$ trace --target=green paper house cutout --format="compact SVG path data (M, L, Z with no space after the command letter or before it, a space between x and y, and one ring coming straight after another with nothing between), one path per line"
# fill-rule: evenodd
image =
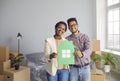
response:
M65 40L59 44L57 48L58 48L58 64L74 64L75 63L74 60L74 45L72 41Z

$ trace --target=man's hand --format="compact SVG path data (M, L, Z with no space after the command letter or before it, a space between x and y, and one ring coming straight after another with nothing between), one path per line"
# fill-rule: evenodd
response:
M53 53L51 54L50 55L50 59L55 58L59 55L57 53Z
M75 51L74 55L75 53L75 56L82 58L80 57L83 57L83 53L82 55L81 51Z

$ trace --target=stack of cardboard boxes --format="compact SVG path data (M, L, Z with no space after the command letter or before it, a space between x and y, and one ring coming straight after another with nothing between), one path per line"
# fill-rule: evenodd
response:
M21 66L19 70L15 70L15 69L11 67L11 62L9 58L10 58L10 54L13 54L11 55L15 56L19 53L17 52L9 52L9 47L7 46L0 46L0 81L30 81L30 68L23 66Z
M101 54L100 47L100 40L94 40L96 39L92 40L92 55L91 56L96 53L99 54ZM96 62L96 68L99 69L100 67L100 62Z
M105 76L102 70L96 69L92 69L91 72L91 81L105 81Z
M30 68L22 66L21 66L19 70L14 70L14 68L10 68L5 70L4 73L5 77L4 75L4 81L30 81Z
M10 68L10 64L9 55L9 47L7 46L0 46L0 81L4 81L4 73L5 69L6 69Z
M100 67L100 62L98 62L94 65L96 65L96 68L95 69L91 69L91 81L105 81L105 76L103 71L99 69ZM101 54L100 47L100 40L94 40L96 39L92 40L92 54L99 53L97 54Z

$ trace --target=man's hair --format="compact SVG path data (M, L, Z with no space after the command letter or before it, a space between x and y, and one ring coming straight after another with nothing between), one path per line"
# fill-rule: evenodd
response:
M77 24L78 24L77 19L75 17L71 17L73 18L69 18L67 21L69 27L69 23L72 21L75 21L76 23Z
M67 29L67 25L64 21L60 21L56 23L55 28L56 30L57 28L60 24L66 25L65 26L65 32Z

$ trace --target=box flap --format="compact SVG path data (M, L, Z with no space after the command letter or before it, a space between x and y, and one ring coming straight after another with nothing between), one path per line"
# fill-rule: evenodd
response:
M92 69L91 72L92 75L102 75L103 73L103 71L98 69Z

